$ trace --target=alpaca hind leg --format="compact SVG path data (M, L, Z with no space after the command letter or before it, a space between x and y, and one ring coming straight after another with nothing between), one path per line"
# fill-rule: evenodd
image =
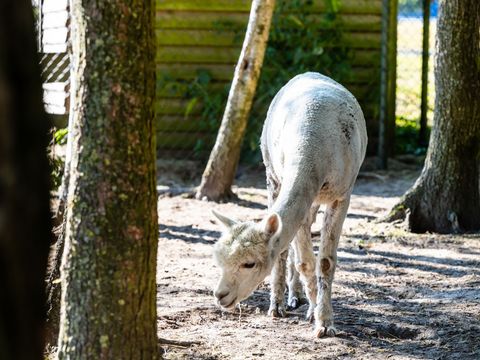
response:
M337 261L337 248L344 220L346 216L349 204L349 197L345 199L335 201L327 206L324 216L324 220L321 235L321 242L317 259L316 268L318 280L318 288L317 305L315 311L315 334L317 337L328 336L336 336L336 331L333 319L333 311L331 297L332 284Z
M299 307L304 300L302 286L300 279L299 274L295 266L295 252L292 244L289 249L288 259L287 264L287 274L288 296L287 307L290 309L295 309Z

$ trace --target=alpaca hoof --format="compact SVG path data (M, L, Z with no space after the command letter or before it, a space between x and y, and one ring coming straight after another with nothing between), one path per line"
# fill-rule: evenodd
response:
M315 306L310 306L308 310L307 311L306 315L306 319L309 323L313 323L314 319L314 312Z
M327 337L332 337L336 336L336 330L334 326L333 325L331 326L320 326L315 329L315 336L316 338Z
M296 297L292 297L292 298L288 300L287 307L288 309L293 310L298 308L301 304L300 299Z
M275 318L286 317L286 312L283 306L279 304L274 304L272 305L271 305L269 310L267 314L273 318Z

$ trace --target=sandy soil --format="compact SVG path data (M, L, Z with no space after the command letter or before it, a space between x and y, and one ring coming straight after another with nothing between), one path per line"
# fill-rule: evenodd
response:
M191 186L198 174L192 171L194 165L186 163L176 178L159 178L159 203L160 230L158 280L158 309L160 336L167 339L199 342L189 347L164 346L165 358L170 359L472 359L480 359L480 234L447 236L434 234L417 235L406 232L401 224L386 224L377 222L415 180L419 167L394 163L390 172L363 172L357 182L338 252L339 262L334 283L333 304L338 334L335 338L314 339L312 325L304 320L306 305L289 312L287 318L273 319L266 314L269 303L268 280L233 313L222 312L214 305L212 291L220 273L211 259L212 245L219 236L221 228L212 218L210 210L214 208L238 219L260 219L266 212L266 193L262 169L243 169L237 181L238 202L220 204L191 199ZM171 164L161 164L160 172L170 169ZM317 234L321 224L317 220L312 233Z

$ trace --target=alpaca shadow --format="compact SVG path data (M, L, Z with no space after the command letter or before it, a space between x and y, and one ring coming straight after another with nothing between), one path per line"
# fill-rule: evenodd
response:
M178 226L159 224L159 234L160 238L171 240L181 240L188 243L196 244L200 243L210 245L214 244L215 242L221 235L220 231L207 230L199 228L195 228L191 225L183 226Z
M394 356L424 358L444 358L445 354L439 344L446 343L454 344L455 350L450 350L459 354L460 358L479 358L478 340L476 333L468 329L480 329L480 320L471 317L471 313L464 307L453 307L454 311L445 311L445 304L467 301L467 304L480 298L480 292L473 282L466 286L451 288L432 288L431 284L410 284L406 286L383 285L370 279L373 277L382 279L383 271L367 266L379 264L387 265L387 272L393 272L402 277L403 269L410 269L439 274L453 278L474 274L480 274L480 261L432 257L423 255L409 255L395 252L372 250L361 250L353 248L340 248L341 252L357 255L355 258L339 256L339 262L345 272L362 272L369 275L363 280L348 281L335 281L336 284L352 289L358 298L338 297L333 299L333 304L337 327L342 338L358 347L366 346L376 348L387 356ZM364 255L377 255L373 257Z
M262 313L266 313L268 310L270 302L270 292L268 289L260 288L256 290L248 297L248 298L242 301L242 305L247 305L248 308L256 309L258 308Z
M479 350L475 350L477 342L475 333L471 335L464 329L459 329L451 325L463 316L458 314L446 316L445 312L440 308L429 308L427 316L419 315L420 308L414 307L407 301L400 301L396 303L382 298L385 297L392 297L391 289L369 284L377 289L377 295L368 300L368 305L383 303L384 307L390 307L395 308L395 312L388 313L368 310L357 306L353 310L348 298L338 298L333 300L333 304L336 325L339 332L337 336L357 347L372 347L384 354L385 358L394 356L421 358L445 358L443 347L431 345L444 343L450 339L457 338L455 349L464 358L478 358ZM464 321L468 321L465 317Z
M238 198L240 197L235 197L231 202L237 205L244 207L253 209L266 210L267 208L267 206L261 203L249 200Z
M356 255L367 255L365 254L378 255L375 257L368 257L362 258L363 263L382 264L394 268L407 268L430 272L453 277L460 277L475 273L480 274L480 261L444 258L440 258L421 255L409 255L387 251L371 250L362 250L351 248L339 248L340 251ZM350 264L358 263L358 259L339 257L339 262ZM435 265L444 265L447 267L439 267Z

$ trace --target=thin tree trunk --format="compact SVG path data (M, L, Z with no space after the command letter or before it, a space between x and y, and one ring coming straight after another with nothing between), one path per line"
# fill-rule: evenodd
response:
M154 34L153 29L154 1L124 0L101 2L90 0L72 0L72 98L73 104L72 158L70 168L65 246L62 263L62 296L58 359L155 359L160 357L156 328L156 285L155 281L158 232L156 204L154 105L155 89Z
M233 196L231 189L233 183L240 155L241 146L258 80L263 62L275 1L271 0L253 0L247 29L241 54L237 63L234 76L222 122L218 133L215 145L210 155L209 161L203 174L201 183L196 194L197 198L201 199L205 198L216 201Z
M0 305L0 359L16 359L20 360L43 359L44 346L45 302L44 284L49 246L51 241L51 224L49 205L50 171L47 158L47 147L49 140L50 119L46 116L43 105L39 60L37 53L32 5L30 0L8 0L0 2L0 282L1 286Z
M393 210L389 217L390 220L403 217L409 213L408 219L411 230L415 232L433 231L443 233L466 231L480 229L480 190L479 185L480 167L480 72L478 67L480 35L480 2L476 0L442 0L440 4L440 10L437 27L435 81L436 93L434 120L429 149L422 174L413 187Z
M421 107L420 124L418 144L419 145L425 148L428 144L427 122L428 104L428 66L430 54L429 53L429 40L430 18L430 4L431 0L422 0L423 16L423 28L422 49L422 53L421 94Z

